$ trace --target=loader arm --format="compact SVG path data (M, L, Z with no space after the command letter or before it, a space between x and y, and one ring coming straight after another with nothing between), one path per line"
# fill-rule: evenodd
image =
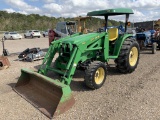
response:
M83 42L83 38L80 37L82 36L77 36L77 37L72 39L70 38L67 40L56 41L51 44L43 62L39 70L38 69L38 73L45 75L46 75L48 71L52 71L62 75L62 76L59 81L67 85L69 85L71 82L73 76L78 65L88 60L98 60L107 61L108 59L109 58L104 58L103 51L107 56L109 51L107 51L108 43L108 35L105 39L105 34L107 33L98 33L94 34L93 33L93 37L90 37L87 41L86 38ZM53 59L56 53L58 54L58 57L54 63L54 65L51 65ZM81 40L81 42L76 41L76 38ZM105 52L104 50L105 48Z

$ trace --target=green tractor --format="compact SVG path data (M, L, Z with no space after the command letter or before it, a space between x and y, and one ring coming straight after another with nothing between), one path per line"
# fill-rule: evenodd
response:
M135 39L133 38L132 34L128 34L125 32L122 34L118 34L118 28L112 28L107 31L108 32L99 30L99 31L92 33L85 34L79 33L59 39L59 40L52 42L40 68L37 72L27 69L21 69L21 75L17 83L14 88L16 92L28 101L29 101L43 113L47 116L51 118L64 112L70 108L74 103L75 101L71 93L70 84L73 78L74 72L75 74L76 69L85 70L84 81L86 85L93 90L102 87L106 79L107 73L107 64L110 59L114 59L117 68L120 72L125 73L129 73L133 72L136 68L138 64L139 58L139 46ZM126 15L125 27L125 31L126 31L128 23L129 14L133 14L133 11L131 9L123 8L116 9L112 9L104 10L90 12L86 15L91 16L104 16L107 24L108 16L122 15ZM53 79L47 76L47 73L53 71L61 76L60 79ZM58 55L53 65L53 58Z

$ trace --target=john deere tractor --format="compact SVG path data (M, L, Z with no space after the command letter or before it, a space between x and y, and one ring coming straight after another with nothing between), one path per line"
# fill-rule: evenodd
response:
M132 34L127 34L126 31L128 23L129 14L133 14L133 11L131 9L123 8L116 9L110 9L90 12L86 15L91 16L104 16L106 24L109 16L122 15L126 15L125 28L124 33L119 34L118 28L111 28L107 30L98 30L97 32L85 34L79 33L69 36L62 38L57 41L52 42L40 68L37 72L27 69L21 69L21 75L17 83L14 88L17 93L29 101L35 106L42 112L46 115L51 118L64 112L71 107L74 103L74 99L71 93L70 84L72 80L75 73L76 69L85 70L84 81L86 85L93 90L102 87L106 79L107 73L107 67L106 63L111 59L115 60L116 67L120 72L125 73L129 73L133 72L136 68L138 64L139 58L139 46L135 39L133 38ZM52 71L60 75L60 79L53 79L47 76L47 73ZM58 56L54 62L53 60L54 56L58 54ZM107 29L107 23L106 26Z

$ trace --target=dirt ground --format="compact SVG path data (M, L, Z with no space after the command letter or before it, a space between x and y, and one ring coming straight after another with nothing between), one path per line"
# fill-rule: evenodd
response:
M103 87L97 90L90 90L84 85L83 80L84 73L79 71L75 73L73 80L71 84L71 88L76 102L72 108L63 114L55 118L55 120L99 120L159 120L160 118L160 58L159 60L160 52L159 50L156 54L151 54L151 49L146 51L142 51L140 55L140 60L137 69L133 73L129 74L123 74L119 73L113 65L108 69L108 75ZM18 54L27 48L39 47L45 51L48 47L48 38L40 38L16 40L9 40L5 41L5 46L11 54L8 58L11 64L11 65L8 69L0 71L0 119L5 120L50 120L38 110L12 90L12 86L13 87L17 81L21 73L20 72L21 68L27 68L34 69L42 63L42 60L31 62L33 63L27 62L18 61ZM0 53L2 53L2 46L0 43ZM109 63L112 64L112 61Z

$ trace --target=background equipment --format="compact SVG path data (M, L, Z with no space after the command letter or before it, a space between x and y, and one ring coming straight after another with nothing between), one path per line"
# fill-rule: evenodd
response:
M39 48L30 48L32 49L27 48L27 49L20 53L18 57L20 61L21 60L27 60L25 61L33 62L35 60L43 59L46 53L44 52Z
M160 40L158 39L157 38L154 34L156 33L151 33L151 31L144 31L142 32L136 33L136 39L138 42L141 50L143 50L147 48L151 48L152 52L152 54L155 54L158 46L159 50L160 48Z

